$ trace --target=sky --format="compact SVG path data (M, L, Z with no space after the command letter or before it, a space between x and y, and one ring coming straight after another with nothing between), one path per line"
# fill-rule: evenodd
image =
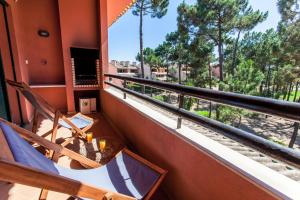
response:
M135 61L136 56L139 51L139 17L133 15L130 9L126 14L125 14L116 22L109 28L109 60L130 61ZM170 0L170 2L167 15L160 19L152 18L149 16L144 17L144 47L156 48L160 44L164 41L166 34L176 30L177 26L177 7L183 0ZM269 15L266 21L256 26L253 30L263 32L270 28L276 28L278 23L280 19L280 15L278 12L276 4L277 0L249 0L250 5L252 6L254 10L268 11ZM185 0L186 3L191 4L197 1L195 0Z

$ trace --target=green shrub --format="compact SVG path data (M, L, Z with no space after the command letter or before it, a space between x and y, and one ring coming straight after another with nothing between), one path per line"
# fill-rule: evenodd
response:
M196 101L196 99L191 97L184 97L184 101L183 108L186 110L190 111L193 105Z
M220 105L219 108L220 115L218 120L226 124L234 125L237 121L239 125L240 124L242 116L245 114L242 109L234 108L227 106Z
M207 110L202 110L194 112L198 115L206 117L209 117L209 111Z
M164 97L161 95L157 95L153 97L153 98L157 100L164 101Z
M168 96L164 95L157 95L153 97L155 99L160 101L167 102L168 100Z

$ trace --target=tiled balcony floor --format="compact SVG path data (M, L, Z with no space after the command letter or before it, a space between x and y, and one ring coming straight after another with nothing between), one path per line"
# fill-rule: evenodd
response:
M18 184L8 184L0 182L0 200L33 200L38 199L41 190L37 188L22 185ZM103 115L98 113L90 116L98 121L89 131L91 131L95 137L101 137L106 136L118 141L126 146L126 143L119 132L113 128ZM50 139L51 135L47 134L52 128L53 124L50 120L46 119L40 119L37 134ZM69 168L78 169L85 169L76 161L72 160L65 156L59 158L58 164L65 167ZM60 193L50 191L48 194L47 200L70 200L74 198L68 195ZM59 127L57 135L57 142L59 143L64 141L64 138L71 137L71 132L67 129L63 127ZM153 198L155 200L167 200L160 188L156 193ZM71 149L76 148L75 144L70 143L67 147ZM25 128L31 130L31 125L29 125Z

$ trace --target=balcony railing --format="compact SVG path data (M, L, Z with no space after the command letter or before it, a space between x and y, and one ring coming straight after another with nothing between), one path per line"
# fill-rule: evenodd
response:
M182 108L185 95L188 96L202 99L222 104L236 107L250 110L257 112L281 117L299 123L300 119L300 104L277 100L268 98L245 95L227 92L213 90L193 87L176 84L162 82L138 78L109 74L105 74L106 77L119 79L124 81L124 87L119 86L109 81L105 81L105 83L124 92L124 98L126 98L126 93L127 93L156 105L173 113L178 115L178 123L177 127L180 128L182 118L186 118L200 124L204 127L229 134L246 141L272 154L293 162L299 165L300 163L300 152L295 150L278 144L240 129L225 124L215 120L197 115ZM179 107L175 106L152 98L148 96L126 88L126 83L127 81L136 83L168 91L179 93ZM296 134L294 133L291 139L291 143L295 142Z

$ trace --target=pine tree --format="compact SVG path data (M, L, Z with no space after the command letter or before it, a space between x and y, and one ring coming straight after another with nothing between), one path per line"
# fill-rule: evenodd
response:
M170 53L171 46L172 45L168 43L164 41L164 42L157 47L154 51L156 56L159 57L160 65L162 67L166 68L167 74L167 80L168 82L169 72L170 61L171 51Z
M240 12L238 16L236 16L234 24L235 24L235 28L237 32L237 36L235 40L232 59L231 72L233 76L236 65L236 60L239 41L241 33L247 31L252 30L257 24L262 22L267 18L268 14L268 12L263 13L258 10L254 11L252 7L250 6L248 1L244 1L240 8Z
M279 11L281 15L281 21L279 27L279 32L281 36L282 40L283 55L282 56L285 62L294 66L293 73L297 78L296 80L298 81L300 76L300 6L298 0L278 0L278 5ZM292 148L295 142L298 133L299 127L299 123L295 121L294 125L294 129L292 137L288 147ZM300 97L298 101L300 103Z
M151 18L161 18L166 15L168 9L169 1L170 0L137 0L132 12L134 16L139 16L140 23L139 28L140 47L140 51L141 61L140 59L141 64L142 78L144 78L144 54L143 49L144 51L143 42L143 17L150 14Z
M212 41L213 41L218 50L218 57L220 69L220 81L222 82L224 79L224 46L229 38L236 30L240 31L248 30L252 28L266 17L267 13L262 13L259 11L253 11L251 7L248 6L248 0L198 0L196 4L189 7L187 13L185 17L189 23L190 27L190 32L196 37L200 35L204 35L208 37Z
M144 49L144 60L145 64L148 64L150 68L150 76L151 80L153 78L152 73L153 69L160 67L160 62L161 64L160 58L157 56L156 55L154 50L148 47ZM139 52L136 57L137 60L140 61L141 61L141 56Z
M282 42L282 46L283 50L282 59L288 63L293 65L295 68L296 73L300 73L300 16L300 5L299 1L295 0L279 0L278 3L278 8L281 15L281 21L278 27L280 36L281 36Z

